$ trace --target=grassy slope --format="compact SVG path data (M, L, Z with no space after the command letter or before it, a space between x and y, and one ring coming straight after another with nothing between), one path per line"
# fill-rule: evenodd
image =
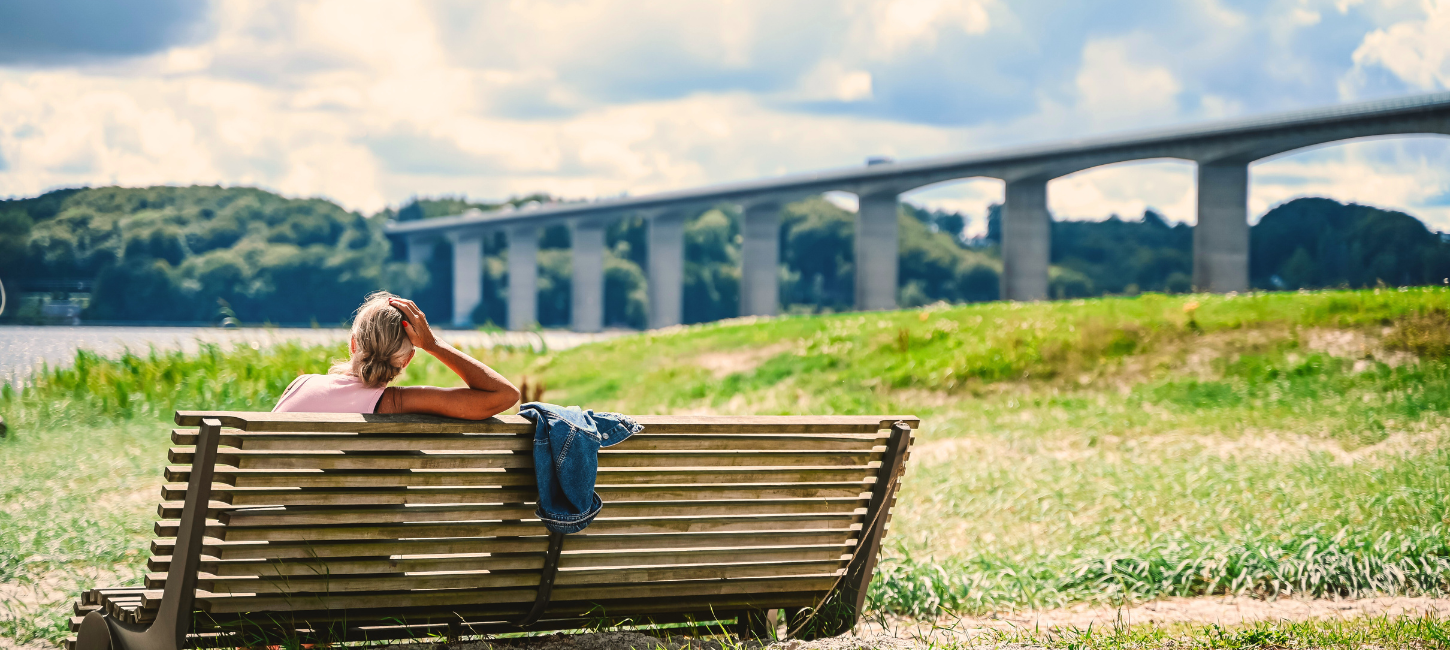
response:
M927 419L874 597L878 607L924 614L943 606L960 611L1227 591L1335 594L1438 591L1446 585L1450 479L1443 420L1450 398L1446 319L1450 292L1431 290L1175 298L1159 296L1030 305L992 304L901 312L724 323L637 336L550 354L497 349L479 355L512 377L545 382L548 401L632 412L830 413L913 412ZM114 363L83 355L71 370L47 372L23 395L0 392L0 408L17 434L0 443L0 587L41 583L69 590L84 567L108 567L132 578L151 525L170 411L178 407L266 409L296 373L321 371L342 349L284 348L129 357ZM0 612L0 637L56 637L62 617L54 606L10 600ZM409 369L405 383L453 383L440 364L428 360ZM136 498L95 497L129 490Z

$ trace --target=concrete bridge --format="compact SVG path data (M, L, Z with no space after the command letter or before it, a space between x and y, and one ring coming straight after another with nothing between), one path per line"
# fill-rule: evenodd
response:
M389 236L406 241L409 261L424 264L441 242L454 246L454 324L465 326L482 298L482 244L485 234L504 230L508 241L509 329L527 329L536 321L537 241L542 227L567 223L572 229L572 329L588 332L602 329L604 228L611 219L640 215L648 221L647 266L650 328L680 324L682 311L683 227L686 219L721 204L737 204L744 213L740 315L773 315L778 308L779 212L782 205L828 191L851 192L859 197L855 245L855 306L863 310L895 309L898 271L897 199L903 193L936 183L980 177L998 178L1006 183L1002 223L1002 298L1013 300L1047 299L1050 229L1046 184L1053 179L1095 167L1144 159L1181 159L1197 163L1197 225L1194 230L1194 286L1201 292L1243 291L1249 288L1248 166L1255 161L1327 143L1375 136L1450 134L1450 92L1248 118L1189 127L1010 149L994 152L885 163L592 202L543 205L535 209L477 212L387 225Z

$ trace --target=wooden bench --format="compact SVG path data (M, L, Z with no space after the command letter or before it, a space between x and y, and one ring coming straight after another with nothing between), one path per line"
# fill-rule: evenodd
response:
M605 504L599 519L579 534L551 535L533 516L535 488L532 460L533 423L513 414L474 422L425 416L180 411L174 429L159 517L144 587L89 590L76 604L68 650L249 646L389 639L447 639L518 631L693 625L758 637L773 636L779 609L796 637L835 635L852 628L859 616L918 419L910 416L640 416L645 431L600 453L597 489Z

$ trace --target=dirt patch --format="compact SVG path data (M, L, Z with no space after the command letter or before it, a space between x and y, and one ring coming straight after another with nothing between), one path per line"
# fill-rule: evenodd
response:
M1357 330L1323 329L1312 329L1305 332L1303 340L1305 347L1310 350L1324 353L1336 357L1356 360L1355 371L1362 371L1372 366L1371 361L1378 361L1393 367L1418 362L1416 354L1403 350L1389 350L1384 345L1383 336L1393 332L1393 328L1385 328L1381 336Z
M727 351L703 353L695 357L693 364L708 371L716 378L723 378L729 375L752 371L767 360L791 348L790 344L777 344L771 346L734 351Z
M1263 600L1244 597L1203 597L1199 598L1171 598L1120 608L1083 605L1043 611L1010 613L986 617L946 618L931 622L899 620L865 626L862 634L915 639L918 643L959 641L990 631L1072 629L1102 629L1125 625L1213 624L1231 626L1267 621L1301 621L1319 619L1352 619L1370 616L1415 617L1433 614L1443 617L1450 614L1450 599L1411 597L1386 597L1354 600L1300 599Z
M71 571L54 571L34 579L0 583L0 625L18 630L22 636L35 633L38 629L63 612L69 612L81 589L118 585L133 577L99 567L86 567ZM0 650L54 650L55 646L41 639L33 639L21 644L13 638L0 636Z
M652 636L637 632L625 632L569 635L559 634L528 638L455 644L447 646L447 650L739 650L759 650L766 648L773 650L906 650L916 647L916 642L909 638L877 633L863 636L849 635L809 642L785 641L767 645L757 641L740 642L736 637L708 637ZM438 650L438 645L408 645L397 650Z
M1450 599L1391 597L1354 600L1283 599L1268 601L1241 597L1171 598L1122 608L1083 606L980 617L945 618L934 621L898 619L860 625L854 634L808 642L789 640L764 645L757 642L742 643L733 638L713 637L652 636L638 632L613 632L574 635L562 634L449 645L446 650L908 650L964 644L995 632L1080 629L1107 629L1117 625L1214 624L1232 626L1265 621L1327 619L1353 619L1371 616L1391 617L1432 615L1450 616ZM396 650L438 650L438 645L407 645Z

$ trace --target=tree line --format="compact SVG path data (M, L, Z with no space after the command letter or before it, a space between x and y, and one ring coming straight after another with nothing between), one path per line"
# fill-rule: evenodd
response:
M226 316L248 324L272 323L333 325L345 322L364 294L382 288L415 297L437 323L452 320L452 249L444 245L421 267L407 264L404 251L382 232L387 220L413 220L550 200L542 194L483 204L458 197L417 199L367 217L322 199L289 199L255 188L194 187L62 189L31 198L0 201L0 282L25 295L89 295L82 318L102 322L218 322ZM1450 247L1413 215L1310 197L1275 206L1251 230L1252 285L1264 290L1440 283L1450 276ZM1169 222L1150 209L1139 220L1057 221L1052 224L1051 297L1192 291L1192 227ZM899 304L908 308L939 301L972 302L999 298L1001 206L989 209L986 236L967 239L963 215L902 204L899 216L900 247ZM850 310L854 297L853 213L818 196L782 209L780 295L784 313L812 313ZM733 206L720 206L690 218L685 225L684 322L707 322L739 314L741 215ZM605 322L612 327L643 327L647 318L646 223L626 216L607 227L605 261ZM560 225L540 232L537 321L544 327L566 326L570 320L570 230ZM471 317L478 324L507 322L507 240L500 234L485 239L483 300ZM0 317L12 322L39 318L21 307Z

